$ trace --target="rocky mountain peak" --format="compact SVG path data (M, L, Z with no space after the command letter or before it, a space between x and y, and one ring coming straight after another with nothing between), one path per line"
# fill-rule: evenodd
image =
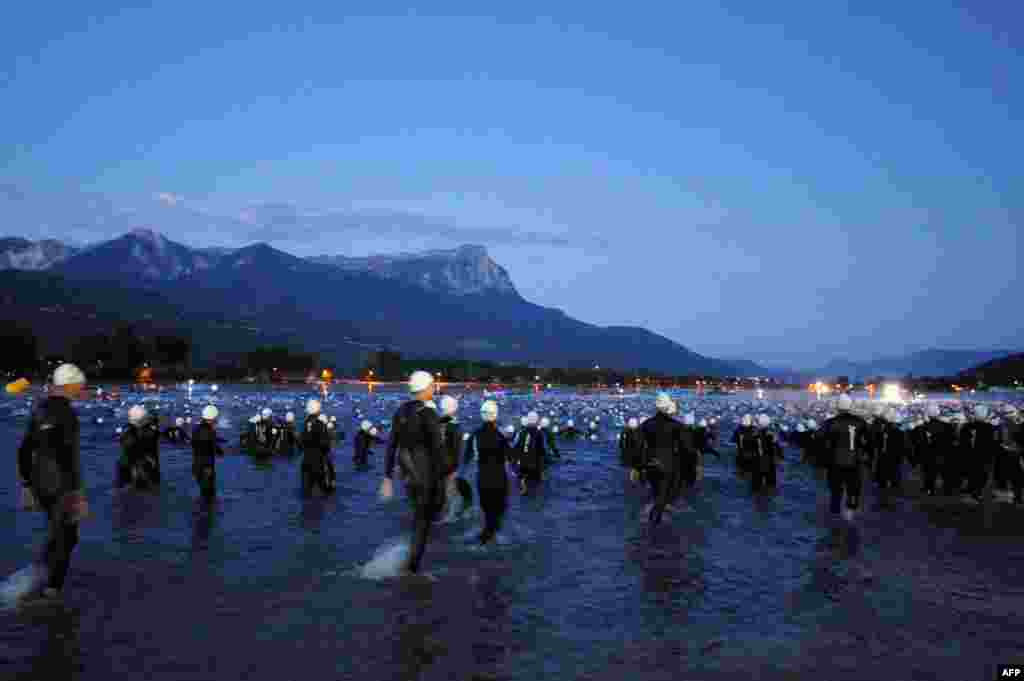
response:
M490 257L486 247L478 245L462 245L457 248L391 255L376 255L356 258L341 256L323 256L311 258L314 262L333 265L349 271L369 272L385 278L399 280L433 291L441 291L458 295L478 295L490 293L518 295L508 272Z
M0 269L31 270L35 271L47 269L77 253L78 249L66 245L56 240L44 240L36 241L15 237L0 238Z

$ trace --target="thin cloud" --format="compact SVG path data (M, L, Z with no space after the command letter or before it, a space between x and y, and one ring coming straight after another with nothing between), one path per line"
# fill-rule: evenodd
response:
M98 241L113 238L140 226L149 227L174 240L182 240L187 235L217 235L218 240L241 244L257 242L274 242L287 249L289 244L298 245L339 236L351 239L421 242L474 243L489 246L519 246L587 250L607 250L610 246L607 240L595 235L554 234L510 226L486 227L465 226L450 218L396 210L317 210L288 202L255 203L234 211L215 209L171 192L157 192L134 204L115 203L103 195L78 192L66 192L55 195L32 194L12 183L0 183L0 198L6 199L12 221L21 224L28 237L70 235L81 241Z
M158 201L172 206L176 205L185 199L181 196L165 192L162 192L155 194L154 198Z
M494 245L524 245L562 248L585 247L607 249L609 245L606 239L594 236L576 237L524 230L513 227L484 228L463 226L450 219L405 212L343 212L312 213L300 210L296 205L275 203L250 206L238 214L237 221L254 226L245 233L248 238L265 241L290 239L297 237L296 229L303 228L325 235L360 233L369 236L399 237L403 236L430 237L465 243L480 243Z

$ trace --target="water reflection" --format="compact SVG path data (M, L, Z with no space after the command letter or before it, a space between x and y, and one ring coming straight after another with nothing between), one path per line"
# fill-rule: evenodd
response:
M193 523L191 549L193 555L208 551L212 531L217 521L216 501L209 502L202 500L198 500L193 511Z
M18 617L27 630L26 634L41 634L38 646L28 661L28 669L9 677L14 681L39 681L45 679L75 679L84 668L84 658L81 643L81 613L77 608L68 607L61 603L44 605L35 605L21 612Z

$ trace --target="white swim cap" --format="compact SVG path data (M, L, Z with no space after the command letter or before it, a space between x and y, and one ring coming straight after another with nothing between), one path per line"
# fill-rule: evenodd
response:
M627 425L629 429L635 429L639 427L639 420L635 417L633 417L628 420Z
M516 431L513 425L510 425L506 426L505 431L508 434L512 434Z
M769 416L764 414L758 415L758 425L762 428L768 428L771 424L771 420Z
M983 421L987 420L989 416L989 412L988 408L984 405L977 405L974 410L974 417L978 420Z
M360 429L365 432L369 432L373 425L369 420L363 420L360 425Z
M742 426L749 427L753 425L753 419L751 415L747 414L742 417L741 422Z
M130 424L137 425L145 419L147 415L146 409L140 405L136 405L131 407L128 413L128 419Z
M545 429L549 427L551 423L549 418L547 417L542 417L540 421L540 427Z
M481 417L484 422L493 422L497 419L498 413L498 405L493 400L486 400L481 406L480 411Z
M378 431L376 427L371 427L369 431L368 431L370 435L375 437L377 435Z
M673 405L671 398L667 393L661 392L657 394L655 404L657 410L662 413L667 414L671 413Z
M306 405L306 411L307 415L312 415L319 414L321 409L321 404L319 400L315 399L310 399Z
M699 427L703 428L707 428L708 424L707 420L703 419L701 419L698 424Z
M261 413L263 418L267 418L271 416L272 415L272 411L268 408L264 408Z
M185 422L183 417L178 417L175 422L176 426L179 427L183 426Z
M432 375L428 372L424 371L415 371L410 377L408 381L408 388L410 393L416 394L428 389L432 385L434 380Z
M844 394L838 398L837 408L841 411L845 411L847 412L851 410L853 406L853 401L848 395Z
M530 411L527 416L527 421L528 425L533 426L537 424L539 420L539 415L534 411Z
M437 411L437 407L436 403L432 400L428 400L424 402L425 406L435 411Z
M208 421L216 420L219 415L219 410L213 405L207 405L202 412L202 419Z
M290 423L294 422L295 418L295 417L294 413L290 411L286 413L285 418L286 422Z
M459 404L457 400L450 396L446 395L441 398L440 402L441 414L444 416L454 416L458 409Z
M567 426L570 427L574 427L574 420L570 419L567 422Z
M529 423L528 417L524 416L519 419L521 420L520 421L521 427L526 427L530 424Z
M693 426L696 424L696 420L694 414L688 412L684 417L684 424L688 426Z
M77 385L86 383L86 379L84 374L75 364L65 363L56 368L53 375L53 384L56 386Z
M796 426L796 430L798 433L802 433L806 432L806 430L805 426L801 423Z

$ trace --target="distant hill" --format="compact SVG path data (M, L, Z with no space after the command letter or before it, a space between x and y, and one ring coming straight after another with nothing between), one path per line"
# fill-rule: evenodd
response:
M4 272L8 285L16 287L23 314L30 314L22 303L32 300L37 310L29 315L40 322L38 309L62 300L93 309L86 314L125 320L146 319L194 328L207 342L195 341L203 354L245 351L259 339L288 338L304 349L323 353L328 360L353 369L367 348L389 346L409 355L520 362L537 366L602 366L624 370L646 369L673 375L769 375L754 363L735 364L700 355L673 341L643 329L631 327L601 327L575 320L561 311L536 305L521 298L507 273L478 245L411 255L365 258L299 258L261 243L238 249L192 249L151 230L140 229L71 254L45 270L51 277L17 277L18 272ZM228 328L249 330L229 333Z
M980 381L991 386L995 385L1006 386L1024 385L1024 353L1018 353L982 364L962 372L960 375L966 378Z
M986 362L1013 354L1013 350L973 351L930 349L899 357L887 358L866 362L834 361L816 372L820 376L830 377L839 376L848 376L853 380L861 380L874 377L901 378L909 374L919 377L925 376L942 377L955 376L968 369Z

